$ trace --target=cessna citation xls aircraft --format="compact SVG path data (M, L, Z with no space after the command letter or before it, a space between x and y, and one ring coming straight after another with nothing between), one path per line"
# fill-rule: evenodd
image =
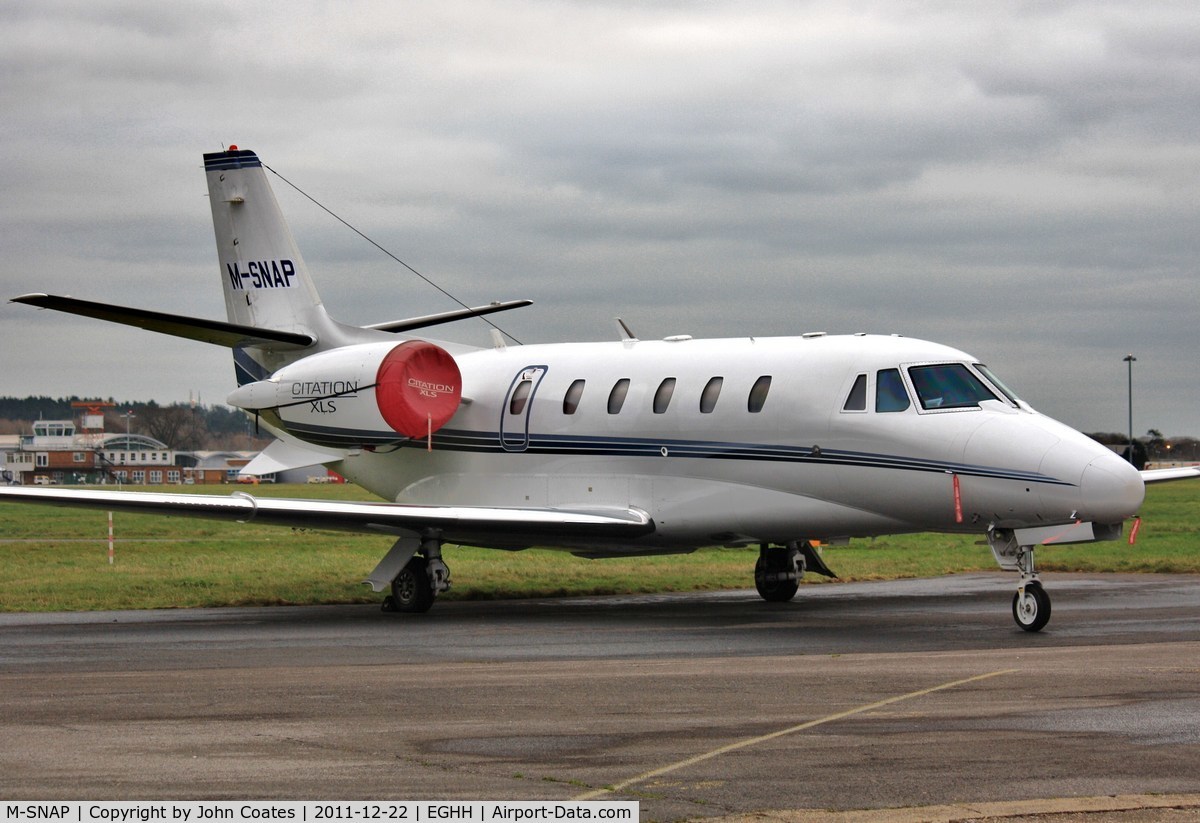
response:
M810 334L787 338L637 340L628 330L614 342L471 347L412 336L425 327L527 305L523 300L356 328L328 317L255 152L231 148L204 157L228 321L220 322L43 294L20 295L15 302L83 315L232 348L238 385L227 402L254 415L277 439L243 471L253 475L322 463L389 502L351 503L227 496L12 487L0 489L3 499L390 534L397 540L368 578L389 611L424 612L451 583L441 547L447 543L511 550L543 545L591 558L690 552L702 546L758 546L755 586L766 601L790 601L806 571L830 575L813 544L904 532L959 532L984 534L1000 566L1021 575L1011 610L1020 628L1037 632L1049 620L1051 603L1034 570L1034 550L1040 544L1116 539L1144 499L1144 483L1196 475L1194 469L1140 473L1104 446L1030 408L974 357L943 345L895 336Z

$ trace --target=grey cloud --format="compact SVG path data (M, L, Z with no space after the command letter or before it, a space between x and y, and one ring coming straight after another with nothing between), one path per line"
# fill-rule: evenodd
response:
M257 150L267 163L468 303L527 296L537 304L499 320L526 341L612 337L611 316L625 314L644 336L782 334L811 330L896 332L939 340L983 356L1036 405L1086 429L1122 428L1123 353L1137 348L1146 422L1173 433L1200 433L1195 392L1177 379L1195 353L1197 218L1200 15L1190 4L1080 3L725 3L457 2L400 7L383 2L299 3L277 10L236 5L127 2L10 4L0 8L0 135L6 159L1 175L0 233L8 292L43 290L217 316L222 310L199 155L230 141ZM231 386L223 352L204 351L181 372L150 356L132 373L120 365L131 331L57 320L47 344L5 368L11 390L150 394L168 402L196 388L215 401ZM272 181L330 308L351 322L369 322L448 308L445 300L277 180ZM5 336L32 334L49 315L5 307ZM445 335L486 344L486 327L460 323Z

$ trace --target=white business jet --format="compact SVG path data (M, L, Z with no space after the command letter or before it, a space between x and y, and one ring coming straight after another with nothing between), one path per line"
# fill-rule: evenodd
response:
M757 546L755 585L766 601L790 601L806 571L831 575L814 544L840 544L854 537L920 532L978 533L985 536L1001 567L1021 575L1011 610L1021 629L1040 631L1052 608L1034 567L1036 545L1116 539L1143 501L1145 482L1196 475L1196 470L1140 473L1103 445L1033 410L973 356L943 345L895 336L806 334L787 338L639 340L625 327L615 342L512 346L477 348L413 337L417 329L528 305L517 301L362 327L344 325L328 317L255 152L232 148L204 156L228 321L213 321L44 294L20 295L15 302L102 319L232 348L239 385L227 402L254 415L277 439L243 471L251 476L322 463L389 502L357 503L227 496L12 487L0 489L3 499L389 534L397 541L367 579L389 610L423 613L451 583L441 547L448 543L512 550L543 545L591 558L681 553L708 546Z

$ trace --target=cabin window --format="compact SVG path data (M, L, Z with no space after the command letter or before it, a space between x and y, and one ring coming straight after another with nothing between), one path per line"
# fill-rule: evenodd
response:
M718 376L710 379L705 386L700 397L700 412L704 414L713 413L723 384L723 377Z
M926 410L941 410L977 407L981 401L999 399L963 363L909 367L909 374L922 408Z
M624 378L617 381L610 392L608 399L607 410L609 414L618 414L621 410L627 396L630 384L630 379Z
M859 374L856 379L848 395L843 407L843 411L866 411L866 374Z
M513 392L509 406L509 413L513 415L518 415L524 412L527 403L532 389L532 381L527 379L521 381Z
M563 404L563 413L569 415L575 414L578 408L585 385L585 380L581 379L577 379L571 383L564 397Z
M671 400L676 383L676 378L666 378L660 384L655 394L653 402L653 412L656 414L662 414L666 412Z
M771 376L765 375L757 379L752 387L748 397L748 410L751 414L760 412L765 404L772 380Z
M905 411L910 407L911 402L898 369L889 369L878 372L877 377L875 411L884 413Z

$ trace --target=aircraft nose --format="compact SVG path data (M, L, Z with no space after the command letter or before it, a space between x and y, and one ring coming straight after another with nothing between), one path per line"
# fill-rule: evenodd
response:
M1084 468L1080 485L1080 492L1082 501L1081 518L1101 523L1117 523L1133 515L1139 510L1144 498L1146 488L1139 472L1127 461L1113 454L1105 454L1097 457Z

